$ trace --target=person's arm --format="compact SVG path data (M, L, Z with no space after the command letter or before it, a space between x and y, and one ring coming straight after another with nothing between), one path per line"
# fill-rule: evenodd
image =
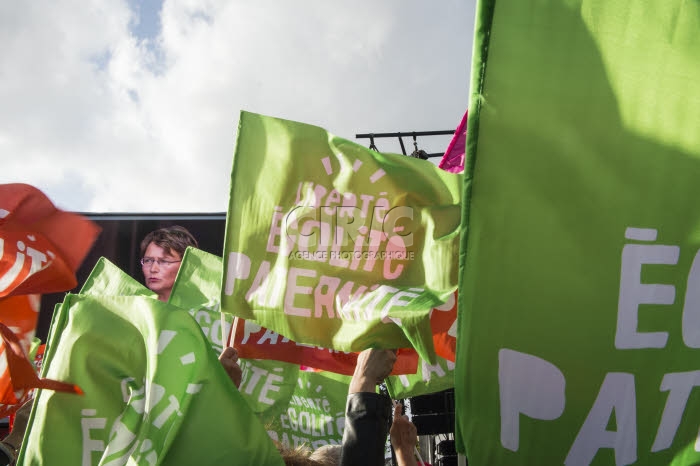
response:
M376 393L376 385L382 382L390 373L396 360L396 354L390 350L380 350L370 349L359 353L357 364L350 384L346 412L340 466L384 466L385 444L389 428L389 420L391 413L391 401L387 396Z
M407 416L401 414L403 406L399 403L395 403L393 421L390 431L390 440L396 456L398 466L417 466L418 464L414 453L417 441L417 427L409 420Z

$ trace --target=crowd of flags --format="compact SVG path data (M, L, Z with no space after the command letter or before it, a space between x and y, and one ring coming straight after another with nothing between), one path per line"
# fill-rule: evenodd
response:
M32 397L36 398L21 453L22 464L62 464L123 464L128 460L140 464L192 464L198 453L185 453L181 438L204 444L217 460L243 464L281 464L272 439L295 447L341 443L347 389L357 356L354 332L345 330L340 344L310 344L304 332L287 331L285 336L235 312L222 312L222 286L225 282L225 259L195 248L187 248L168 303L159 302L148 288L104 257L98 260L77 294L67 294L56 307L46 343L34 338L41 293L71 290L77 285L75 272L100 232L98 227L82 216L58 210L38 189L22 184L2 185L0 233L3 242L0 283L6 283L1 300L4 375L3 415L11 414ZM400 330L389 344L398 346L398 359L386 386L394 397L406 397L452 387L455 353L456 297L454 272L447 283L445 303L429 294L413 325L408 313L382 324L379 313L357 335L370 335L375 327L389 326ZM335 143L343 148L336 156L356 154L355 163L390 172L397 160L339 139ZM227 345L238 348L244 373L240 390L234 389L217 360L217 354ZM251 129L259 119L268 128L281 123L293 126L292 135L312 146L318 143L307 132L318 134L322 142L330 137L320 128L249 114ZM427 176L454 212L458 212L459 174L444 178ZM247 164L261 153L256 148L236 153L235 164ZM406 159L402 173L425 171L425 162ZM426 244L440 248L439 239L429 238L411 249L421 255ZM241 209L241 200L232 196L230 212ZM244 123L238 135L245 143L249 129ZM420 357L410 341L425 343ZM430 210L435 202L424 198L420 208ZM35 355L40 346L42 367L37 368ZM263 134L265 138L280 137L281 131ZM454 231L448 242L455 248ZM249 196L259 196L252 185ZM438 304L425 309L426 301ZM450 221L457 228L458 217Z
M697 284L699 140L700 100L697 21L700 5L676 1L651 6L635 0L607 4L486 1L477 6L470 103L439 165L413 158L376 152L310 125L242 111L231 175L231 189L222 257L191 248L186 251L169 302L158 302L150 290L102 257L78 293L68 294L56 308L45 349L33 338L40 294L74 289L76 271L100 230L83 217L58 210L38 189L22 184L0 185L0 415L9 415L32 395L36 399L21 452L22 464L203 464L203 451L212 464L282 464L273 441L314 447L341 442L345 396L357 352L369 347L399 349L397 364L385 383L392 398L405 398L455 388L457 449L473 464L688 465L700 463ZM239 349L244 378L237 390L215 357L227 345ZM35 353L43 354L43 368L35 370Z

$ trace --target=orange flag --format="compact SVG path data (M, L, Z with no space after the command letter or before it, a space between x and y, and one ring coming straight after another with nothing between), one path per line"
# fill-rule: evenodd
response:
M30 389L39 388L48 389L63 392L82 394L82 390L76 385L48 379L39 378L32 363L28 359L16 335L5 325L0 322L0 335L3 343L2 353L0 353L0 367L2 371L0 379L0 417L5 417L13 412L30 398Z
M36 325L38 320L41 295L37 294L23 295L0 298L0 321L8 327L16 334L25 353L29 352L30 347L35 334Z
M233 326L229 332L228 345L236 348L240 357L246 359L269 359L298 364L305 367L347 375L353 375L357 361L358 353L337 351L308 345L300 344L256 324L251 322L247 323L244 319L237 318L238 324ZM408 348L398 349L396 362L390 375L414 374L417 370L418 364L418 355L415 350Z
M32 295L23 295L0 298L0 321L5 325L16 335L24 354L28 353L35 333L40 301L40 295L34 294ZM14 391L5 356L5 343L0 339L0 418L11 414L22 406L31 396L31 390L24 390Z
M34 293L49 293L69 290L78 284L74 273L90 249L100 230L98 226L84 217L73 213L61 211L38 189L26 184L0 184L0 297Z
M450 361L455 362L457 326L457 299L458 293L456 290L449 300L442 305L437 307L432 310L430 320L434 346L436 354L441 357Z
M39 379L34 368L27 355L35 330L39 311L40 293L49 293L70 290L77 285L75 272L91 248L100 230L94 223L79 215L59 210L42 192L32 185L18 184L0 184L0 333L2 337L0 344L0 418L9 415L29 399L33 388L47 388L63 391L80 391L77 387L67 384Z

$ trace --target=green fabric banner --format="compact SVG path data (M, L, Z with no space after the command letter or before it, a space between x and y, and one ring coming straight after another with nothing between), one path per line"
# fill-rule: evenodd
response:
M80 293L81 294L115 296L147 296L155 298L157 295L142 284L123 271L110 261L104 257L100 257L82 286Z
M224 258L222 309L300 342L343 351L360 351L369 347L396 348L413 346L426 359L435 360L428 316L432 308L447 301L457 285L457 266L462 175L444 172L429 162L396 154L381 154L331 134L315 126L242 112L233 166Z
M458 449L466 453L470 465L700 465L700 234L700 131L700 2L597 1L482 1L478 5L470 106L460 276L457 352L455 375Z
M351 377L324 371L316 372L300 370L299 365L269 360L243 360L241 365L244 371L240 391L256 413L258 413L272 438L295 448L305 443L313 449L328 444L341 444L344 426L344 414L349 384Z
M210 342L217 355L221 353L229 334L233 319L232 315L225 313L223 323L220 308L220 295L222 271L222 258L197 248L188 247L183 256L180 268L171 292L169 303L186 310L193 316Z
M146 297L104 297L68 294L55 316L44 364L44 376L78 384L86 393L82 396L69 395L43 390L38 393L22 448L19 464L28 465L165 465L284 464L259 420L230 381L193 318L165 303Z

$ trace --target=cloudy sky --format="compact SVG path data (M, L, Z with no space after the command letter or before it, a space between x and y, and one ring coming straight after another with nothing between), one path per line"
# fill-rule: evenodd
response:
M305 0L35 0L0 2L0 183L23 182L39 187L62 209L85 212L224 212L239 112L243 110L319 125L337 135L354 141L357 133L407 131L454 130L467 107L475 0L356 0L352 2ZM419 146L429 152L444 152L450 137L419 138ZM400 152L397 140L376 140L381 152Z

